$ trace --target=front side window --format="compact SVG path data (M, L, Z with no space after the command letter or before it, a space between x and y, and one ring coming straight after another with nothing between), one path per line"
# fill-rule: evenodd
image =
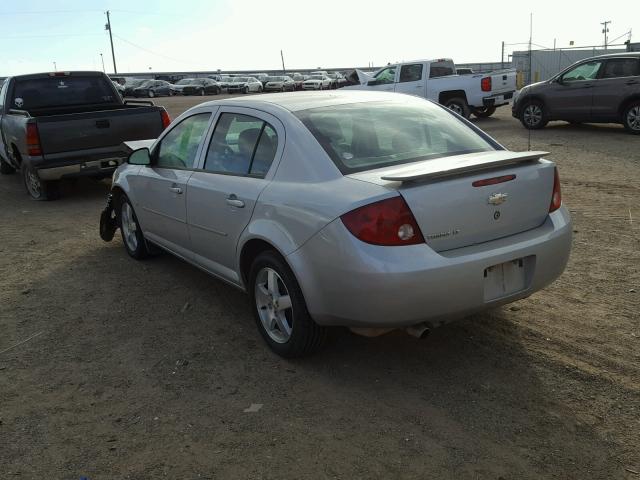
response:
M277 147L277 135L272 126L262 120L248 115L232 113L223 113L218 121L208 149L204 170L214 173L240 175L248 175L262 177L266 174L274 158Z
M171 168L186 169L193 168L198 147L200 143L208 125L210 117L210 113L203 113L188 117L172 128L161 141L158 151L156 166L164 168Z
M422 100L403 99L380 102L357 103L317 108L296 112L297 116L311 132L340 170L345 174L418 161L470 153L494 150L494 146L454 116L440 107Z
M410 82L423 80L422 79L423 64L413 64L411 65L402 65L400 72L400 77L399 82Z
M598 61L592 61L580 65L574 68L563 75L562 80L565 82L579 81L586 80L592 80L596 78L599 71L602 63Z
M396 67L394 66L392 67L388 67L380 71L375 77L377 84L385 84L394 83L395 77Z
M614 78L636 76L640 75L640 60L632 58L617 58L613 59L607 60L604 66L601 78Z

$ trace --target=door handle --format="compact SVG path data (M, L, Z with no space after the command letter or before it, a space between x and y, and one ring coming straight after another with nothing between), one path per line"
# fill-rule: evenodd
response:
M228 205L239 208L243 208L245 205L243 201L238 199L236 195L232 194L227 197L226 202Z
M183 193L181 188L179 187L171 187L170 186L169 191L176 194L181 194Z

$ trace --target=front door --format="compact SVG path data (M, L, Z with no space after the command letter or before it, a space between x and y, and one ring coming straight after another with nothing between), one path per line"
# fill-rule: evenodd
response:
M407 64L400 66L400 71L398 81L395 85L395 91L401 93L424 97L426 93L425 69L427 65L420 63L415 64Z
M376 74L374 79L367 82L367 90L371 90L386 91L393 92L395 88L397 65L387 67L380 71Z
M546 99L545 104L549 110L550 117L554 119L575 120L588 121L591 114L594 82L597 78L602 62L600 61L590 61L581 64L568 71L559 77L559 81L553 81L545 92Z
M283 148L284 131L279 121L268 114L238 107L234 108L222 108L205 154L202 168L190 177L187 188L187 216L194 260L208 270L234 283L241 283L237 274L236 253L239 237L249 222L259 196L270 180L270 168L275 158L279 158Z
M138 205L136 211L145 235L150 240L185 257L189 249L189 240L186 222L186 208L185 195L188 181L193 172L193 166L200 148L202 139L210 120L211 113L199 113L186 118L177 124L163 136L152 152L152 165L141 168L136 189Z

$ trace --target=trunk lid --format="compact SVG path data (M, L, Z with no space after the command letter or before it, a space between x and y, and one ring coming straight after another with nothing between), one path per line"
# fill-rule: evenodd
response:
M508 93L516 90L516 70L506 70L504 71L500 71L492 72L487 75L482 75L482 79L486 76L491 77L491 92L482 92L485 94L495 95Z
M485 242L535 228L542 224L548 215L554 181L554 163L539 159L546 152L522 152L495 151L463 155L351 174L350 177L378 184L397 191L404 197L418 224L428 245L436 251L443 251ZM490 179L503 176L510 179L491 185L473 186L474 182Z

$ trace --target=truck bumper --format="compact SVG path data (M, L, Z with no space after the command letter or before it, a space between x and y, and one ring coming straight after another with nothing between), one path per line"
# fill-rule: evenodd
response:
M38 174L41 179L46 181L85 176L109 176L120 165L126 160L122 157L104 158L103 159L56 167L48 167L37 168Z
M496 107L508 104L513 97L514 92L507 92L507 93L496 95L485 97L483 97L483 107Z

